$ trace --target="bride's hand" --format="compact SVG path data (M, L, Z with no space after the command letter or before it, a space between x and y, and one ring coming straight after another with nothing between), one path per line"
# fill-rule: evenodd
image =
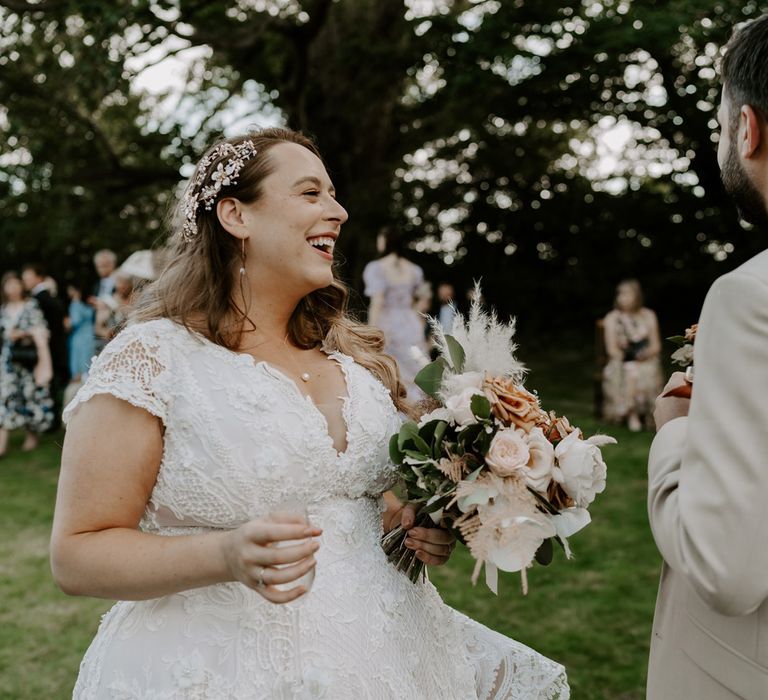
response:
M274 603L287 603L307 592L303 586L297 586L285 591L276 588L274 584L285 584L296 580L311 570L316 564L313 554L319 547L319 543L312 539L322 533L321 529L310 525L301 516L285 514L272 514L266 517L255 519L225 534L222 541L222 553L231 578L255 590L266 599ZM281 547L271 547L270 544L287 540L308 540L300 544Z
M416 513L415 507L409 504L404 506L401 512L401 525L408 533L404 543L406 547L415 551L418 559L428 565L437 566L445 564L448 560L455 546L456 538L451 532L437 527L415 527Z

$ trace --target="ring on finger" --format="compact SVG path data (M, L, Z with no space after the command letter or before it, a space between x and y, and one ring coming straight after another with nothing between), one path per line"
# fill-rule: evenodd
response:
M265 586L264 575L265 567L259 565L258 570L258 574L257 579L256 586L258 590L262 590Z

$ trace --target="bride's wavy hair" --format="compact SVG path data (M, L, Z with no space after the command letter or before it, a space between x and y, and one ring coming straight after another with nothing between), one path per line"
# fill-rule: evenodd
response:
M210 185L217 166L227 160L227 152L219 148L220 155L212 159L211 154L225 142L236 147L249 140L256 152L245 161L234 183L221 187L210 209L202 205L196 208L195 235L184 235L185 212L183 196L170 219L171 241L166 254L166 266L156 281L145 287L131 316L131 322L168 318L230 350L237 350L249 322L244 291L239 281L242 261L239 241L224 230L216 214L216 201L224 197L231 197L252 204L262 196L263 181L274 171L275 163L269 155L270 148L281 143L297 143L322 159L316 145L302 133L282 128L268 128L218 142L204 155L190 181ZM319 346L348 355L378 378L389 391L397 408L409 415L412 411L394 359L383 352L384 340L382 332L355 320L348 312L349 290L337 277L335 268L333 284L304 296L289 320L289 340L298 347L308 349Z

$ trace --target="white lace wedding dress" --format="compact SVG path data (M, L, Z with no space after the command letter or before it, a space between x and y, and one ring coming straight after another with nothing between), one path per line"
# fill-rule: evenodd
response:
M387 561L380 546L382 494L394 480L387 454L388 438L400 422L387 390L368 371L343 354L328 354L344 370L348 395L344 402L348 449L341 455L335 450L323 415L290 379L272 367L204 340L167 319L127 327L97 358L84 385L65 412L66 419L93 395L108 393L161 417L165 427L164 452L158 478L140 526L144 531L170 536L235 527L274 508L289 497L306 501L311 521L323 528L314 585L298 604L273 605L239 582L210 586L142 602L119 601L105 616L81 666L73 697L82 699L195 700L313 698L332 700L465 700L472 699L567 700L569 693L564 668L530 649L475 622L444 604L432 584L413 584Z

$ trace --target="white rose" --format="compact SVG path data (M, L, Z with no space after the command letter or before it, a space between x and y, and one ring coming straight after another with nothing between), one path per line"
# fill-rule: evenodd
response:
M491 471L501 477L511 476L525 467L531 458L529 447L525 438L525 434L520 430L512 429L505 429L500 431L494 436L485 459Z
M559 465L553 469L553 478L561 484L568 495L573 498L577 506L586 507L594 500L596 494L602 492L605 488L607 468L599 448L600 444L611 444L616 442L613 438L606 436L595 436L585 441L578 438L578 432L574 431L561 441L555 449L555 456Z
M422 416L418 423L418 427L420 428L432 421L437 420L442 420L447 422L451 422L451 413L446 408L440 407Z
M555 460L554 447L544 434L541 428L535 427L527 434L527 442L530 454L530 458L524 471L527 484L536 491L545 494L552 479L552 471L554 467Z
M685 344L679 348L672 354L671 359L673 362L681 366L685 367L693 363L694 357L694 346L691 344Z
M469 387L464 389L458 394L450 396L447 400L445 406L454 422L462 428L478 422L471 410L471 403L472 397L476 395L486 396L481 390L473 387Z

